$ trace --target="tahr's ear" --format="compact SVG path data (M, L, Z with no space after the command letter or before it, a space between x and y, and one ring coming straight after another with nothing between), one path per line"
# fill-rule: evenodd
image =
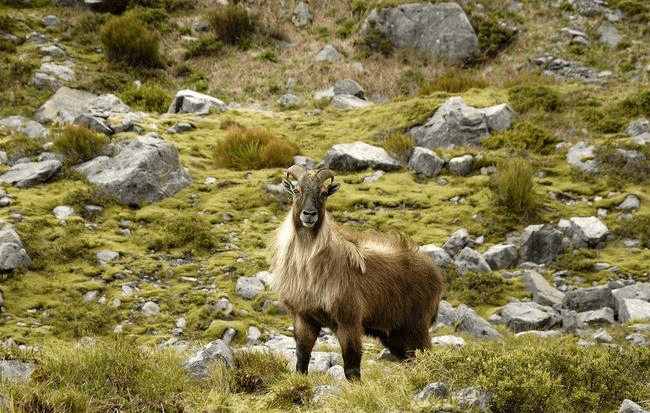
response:
M327 197L331 196L332 195L337 192L340 188L340 184L336 183L332 183L327 187L326 192Z
M285 179L285 180L282 181L282 185L283 185L286 191L293 195L295 194L295 188L294 184L290 181Z

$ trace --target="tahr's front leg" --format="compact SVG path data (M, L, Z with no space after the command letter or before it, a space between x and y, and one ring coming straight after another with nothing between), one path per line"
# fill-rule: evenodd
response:
M299 315L294 315L294 337L296 341L296 354L297 358L296 369L299 373L307 374L312 350L321 328L320 326L313 323Z

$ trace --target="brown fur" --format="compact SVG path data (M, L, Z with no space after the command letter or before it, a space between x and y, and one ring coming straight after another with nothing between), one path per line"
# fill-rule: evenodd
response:
M364 333L378 338L399 358L403 360L411 356L417 350L430 348L429 328L436 318L438 305L444 289L444 283L439 270L428 256L418 252L416 247L400 234L389 237L360 233L332 222L325 208L325 199L339 188L337 184L326 187L313 176L300 174L302 178L297 186L291 211L276 232L270 247L272 279L272 286L293 317L295 335L297 343L298 370L306 374L311 350L321 328L328 327L335 332L342 348L346 377L353 379L360 377L361 337ZM323 202L315 202L318 219L312 228L304 227L301 218L302 209L309 204L308 196Z

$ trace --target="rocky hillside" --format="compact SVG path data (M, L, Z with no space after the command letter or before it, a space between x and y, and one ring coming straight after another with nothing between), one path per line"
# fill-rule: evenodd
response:
M1 403L17 411L235 411L295 409L321 411L576 411L645 411L649 409L650 325L650 57L647 46L650 9L643 1L467 1L462 3L344 0L318 2L272 1L136 0L92 10L73 0L6 0L0 3L0 78L5 86L0 92L0 319L3 347ZM342 381L342 361L335 333L322 331L307 378L291 372L296 357L290 319L269 287L267 246L290 201L280 182L291 163L334 169L342 189L327 203L335 220L365 232L404 232L440 265L448 286L432 334L434 348L407 365L395 364L377 340L365 339L361 385Z

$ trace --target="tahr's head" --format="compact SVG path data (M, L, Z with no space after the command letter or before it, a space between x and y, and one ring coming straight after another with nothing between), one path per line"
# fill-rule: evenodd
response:
M333 183L334 173L328 169L320 169L315 174L311 174L306 168L298 165L294 165L287 170L287 178L294 177L297 181L296 186L288 179L283 180L283 184L285 188L293 197L293 216L294 224L299 228L303 227L317 231L320 226L325 215L325 206L327 198L337 192L340 187L338 183ZM328 185L324 184L328 179L332 182Z

